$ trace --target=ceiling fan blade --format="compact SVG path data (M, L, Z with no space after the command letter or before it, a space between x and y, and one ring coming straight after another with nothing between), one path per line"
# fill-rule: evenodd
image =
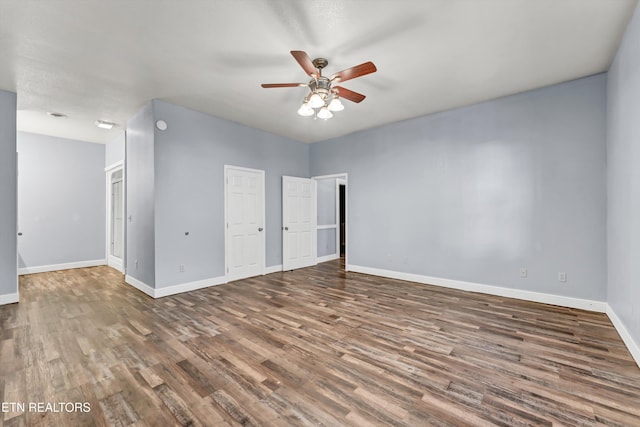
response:
M363 76L377 71L376 67L371 61L349 68L334 74L330 77L332 81L337 79L342 82L355 78Z
M312 77L317 77L319 74L318 69L314 66L312 61L306 52L302 51L290 51L292 55L308 75Z
M293 87L305 87L309 85L306 83L275 83L273 84L262 84L260 85L264 88L274 88Z
M362 101L366 98L366 96L356 92L350 90L340 86L337 86L333 89L337 89L339 97L342 98L349 100L356 103L360 103Z

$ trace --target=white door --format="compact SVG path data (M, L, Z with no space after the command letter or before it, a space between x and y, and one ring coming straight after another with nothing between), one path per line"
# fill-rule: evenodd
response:
M290 270L315 265L317 261L317 219L316 180L283 176L283 205L282 209L283 215L283 270Z
M264 204L264 171L225 166L225 195L226 217L226 257L227 281L231 281L254 276L264 274L265 259Z

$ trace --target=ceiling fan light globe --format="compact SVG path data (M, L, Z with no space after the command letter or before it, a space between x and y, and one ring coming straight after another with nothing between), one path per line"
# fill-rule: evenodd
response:
M309 107L314 108L319 108L323 106L324 105L324 101L321 96L318 93L314 93L310 98L308 102Z
M306 103L303 103L301 107L299 108L298 113L300 115L306 117L310 116L314 114L314 110Z
M334 116L333 115L330 110L326 107L322 107L318 113L317 116L318 118L325 119L325 120L330 118Z
M344 110L344 106L338 98L333 98L330 102L328 106L328 109L333 112L336 112Z

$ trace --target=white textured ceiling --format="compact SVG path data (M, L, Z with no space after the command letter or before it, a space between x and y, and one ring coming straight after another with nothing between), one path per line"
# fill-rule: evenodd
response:
M18 126L20 130L104 143L125 126L127 120L150 99L158 98L304 142L318 141L385 124L606 71L612 59L637 0L150 0L0 0L0 89L18 92ZM343 83L345 87L368 96L360 105L344 101L346 108L327 121L297 116L296 112L306 92L306 88L262 89L260 83L307 82L306 75L288 52L303 49L312 57L326 57L330 62L325 75L371 60L379 72ZM97 118L119 123L117 130L105 131L93 126ZM46 115L49 110L64 113L69 117L57 120Z

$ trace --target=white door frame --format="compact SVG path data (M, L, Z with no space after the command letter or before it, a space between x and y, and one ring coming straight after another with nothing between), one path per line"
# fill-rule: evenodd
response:
M348 182L348 173L340 173L336 174L313 176L312 179L317 180L336 178L336 253L339 258L340 242L339 236L340 232L339 209L340 209L339 202L339 185L345 185L345 227L348 231L349 227L347 226L348 222L348 193L349 189ZM345 271L349 271L349 266L348 262L349 256L348 233L345 233Z
M228 263L230 258L229 253L228 222L227 214L228 200L228 190L227 186L228 182L228 170L234 170L257 173L261 175L262 181L262 221L264 229L262 233L262 249L261 274L265 275L266 265L266 194L265 171L263 170L228 165L224 165L224 179L223 183L224 191L224 237L225 251L224 249L225 261L224 265L225 271L225 282L229 282L229 267Z
M126 233L125 229L126 225L126 221L124 219L126 215L125 197L126 187L124 161L118 161L105 168L106 186L106 224L105 255L107 265L108 265L124 274L125 272L125 258L126 244L125 239ZM120 259L111 255L111 248L110 250L112 220L111 216L112 212L111 181L112 175L120 170L122 171L123 187L122 195L123 221L122 233L123 251L122 258Z

